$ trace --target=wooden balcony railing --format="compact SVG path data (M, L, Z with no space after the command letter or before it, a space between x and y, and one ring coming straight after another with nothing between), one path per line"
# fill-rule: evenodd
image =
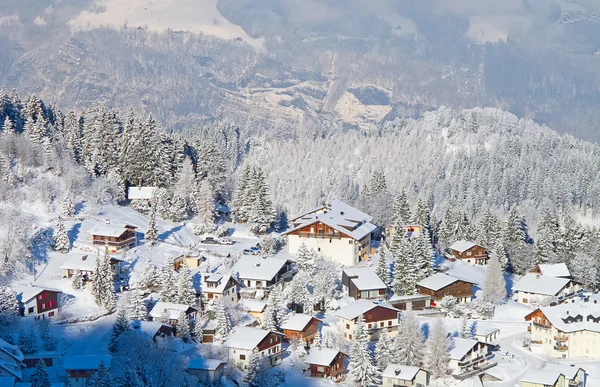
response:
M317 233L299 232L299 236L302 237L310 238L331 239L342 239L341 234L333 234Z
M544 324L534 321L532 321L532 324L535 326L545 329L550 329L551 327L552 326L548 324Z
M568 340L568 336L554 336L554 340L559 341L566 341Z
M561 346L557 345L554 345L554 349L558 351L566 351L568 350L568 346L560 345Z

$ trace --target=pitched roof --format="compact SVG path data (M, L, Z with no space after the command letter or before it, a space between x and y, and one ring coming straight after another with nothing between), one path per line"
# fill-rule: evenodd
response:
M308 364L312 364L320 366L330 366L335 359L337 355L341 353L339 350L327 348L318 349L314 348L310 352L306 357L304 361Z
M245 255L241 257L232 269L234 273L239 273L239 278L244 279L267 281L271 281L286 264L289 260L275 257L266 257Z
M303 331L315 317L309 315L303 314L293 314L288 317L286 322L281 325L281 329L284 330Z
M458 281L469 282L443 273L437 273L420 281L416 284L419 286L436 291L444 288Z
M478 340L470 339L466 339L458 337L454 337L453 340L453 347L449 350L450 358L456 360L460 360L471 351L474 346L480 342Z
M275 333L281 335L280 333L264 330L257 328L238 326L235 330L229 337L224 344L225 347L242 349L251 350L256 347L271 333Z
M73 270L79 269L81 271L89 271L93 272L95 269L97 257L96 255L84 254L78 253L80 254L69 254L67 258L64 263L60 267L60 269ZM81 258L86 255L86 260Z
M348 268L343 270L350 279L352 281L359 291L366 290L383 289L387 289L387 285L378 277L374 270L370 267L357 267L355 268Z
M359 299L349 304L345 307L337 311L336 315L347 320L351 320L377 307L382 307L399 312L401 311L397 309L388 305L381 304L375 303L369 300Z
M557 371L533 370L527 370L520 380L522 382L526 382L547 385L554 385L559 378L562 374Z
M167 327L168 329L172 329L171 325L159 322L151 321L140 321L139 324L139 330L144 334L152 338L155 336L162 327Z
M53 292L62 293L62 290L54 288L38 286L39 285L33 285L31 286L23 287L20 293L17 294L17 298L21 303L26 303L35 297L39 294L45 291Z
M206 293L222 293L225 289L231 278L232 279L237 282L237 280L229 275L224 274L213 273L206 277L205 278L205 282L217 282L217 287L211 287L205 286L203 290Z
M543 307L539 309L546 317L554 327L563 332L571 332L587 330L595 332L600 332L600 322L594 322L591 318L588 322L588 317L592 317L597 320L600 318L600 304L577 302L579 303L565 303L554 306Z
M226 364L226 362L218 359L193 358L189 360L188 369L199 370L207 370L212 371L216 370L220 366Z
M13 361L3 360L5 359L0 358L0 369L4 370L8 373L16 378L16 379L21 380L22 378L22 372L19 367L17 362Z
M0 351L1 351L7 354L19 362L22 362L24 358L24 355L17 346L11 344L0 338Z
M470 249L475 246L476 246L476 244L470 241L463 240L459 240L450 245L449 249L457 251L461 253L466 251Z
M555 277L570 277L571 273L565 263L559 263L555 264L539 264L538 267L540 270L542 275L550 276Z
M389 364L386 368L382 373L382 377L386 378L390 378L400 380L405 380L410 381L414 379L418 372L423 369L417 367L413 367L404 365L396 364Z
M75 356L64 356L63 361L63 368L66 370L94 370L98 368L100 362L104 362L104 364L107 368L111 368L111 363L112 357L108 355L77 355Z
M178 319L181 312L187 313L190 308L197 309L193 307L188 305L174 303L162 302L158 301L154 306L150 312L149 315L154 318L162 318L166 310L169 319L174 320Z
M242 310L248 312L259 312L257 313L263 312L266 307L267 303L265 301L248 299L245 299L240 301L241 307L242 305Z
M570 279L548 276L541 275L533 273L529 273L524 276L517 283L513 285L513 291L522 291L530 293L553 296L557 295L562 289L566 287L571 280Z
M547 371L558 372L564 375L567 379L572 380L576 377L579 370L584 370L580 367L575 365L570 365L554 363L546 363L542 370Z
M98 224L93 227L88 231L90 235L95 235L113 237L118 237L128 230L125 226L121 226L108 224Z
M478 336L486 336L498 331L499 333L500 329L494 327L488 326L482 326L478 323L477 322L475 335Z
M156 189L156 187L129 187L128 190L128 197L130 200L139 199L144 199L148 200L152 198Z
M390 304L392 302L415 301L426 300L430 298L430 297L431 296L427 295L415 294L417 295L393 295L389 300Z

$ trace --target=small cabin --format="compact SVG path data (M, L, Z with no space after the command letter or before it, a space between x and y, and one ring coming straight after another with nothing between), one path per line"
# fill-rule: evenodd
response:
M448 260L453 261L457 259L461 260L474 265L486 265L488 261L488 254L486 248L478 245L470 241L461 240L454 243L446 249L445 256Z
M370 299L374 300L381 299L385 299L387 295L387 286L377 275L371 267L358 267L356 268L347 268L342 270L342 283L344 290L347 295L356 299Z
M382 373L382 387L389 387L412 386L420 386L424 387L430 385L430 373L421 368L397 364L389 364Z
M445 296L451 296L456 298L459 302L464 303L470 302L474 294L473 289L473 283L453 277L447 274L437 273L432 276L428 277L417 283L417 290L419 294L430 296L435 301L439 301Z
M121 226L112 225L109 223L102 225L98 225L89 230L89 234L91 234L93 246L108 246L109 252L114 253L124 249L132 248L137 245L136 231L137 227L129 225Z
M205 258L201 254L192 252L179 256L173 259L173 267L175 271L179 271L184 264L190 268L190 269L194 269L199 267L201 263Z
M23 289L17 296L20 306L20 314L23 316L33 316L36 320L57 317L63 293L60 289L55 289L33 285Z
M98 255L82 254L76 254L72 253L59 268L64 271L63 278L71 278L79 271L82 277L84 283L91 280L96 266L96 259L98 259ZM121 265L123 260L119 258L111 256L110 259L110 265L114 278L119 278L121 274Z
M431 297L428 295L393 295L389 300L390 305L402 311L412 311L410 310L418 311L430 308L431 306Z
M322 349L312 349L305 359L305 363L309 365L311 377L324 378L329 378L336 382L341 382L344 378L344 374L346 370L345 364L345 360L349 356L337 350L328 348L324 348Z
M321 320L305 314L294 314L289 316L286 322L282 324L281 328L287 340L302 340L307 343L311 344L318 331Z
M187 369L189 374L196 376L198 380L202 383L207 381L211 383L217 382L223 377L225 368L226 362L221 360L215 359L193 358L189 360L188 368Z
M112 357L108 355L78 355L76 356L63 356L63 368L66 372L72 386L77 387L86 387L94 374L98 369L102 362L106 368L110 368L111 366Z

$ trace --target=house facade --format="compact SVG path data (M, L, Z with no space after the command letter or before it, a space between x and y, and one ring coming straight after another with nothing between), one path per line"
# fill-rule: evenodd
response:
M239 299L240 284L236 279L229 275L213 273L204 277L203 294L206 300L222 300L228 303L233 304L237 303Z
M154 306L150 312L149 315L152 321L167 323L175 326L178 322L180 314L183 312L189 321L195 320L198 310L196 307L188 305L164 302L159 301Z
M565 384L565 376L557 371L535 370L527 370L524 375L520 378L521 387L573 387Z
M99 224L88 231L92 238L92 246L108 246L109 252L115 253L125 249L131 248L137 245L136 229L137 227L129 225L119 226L108 224Z
M491 343L499 338L500 330L501 329L493 328L480 327L478 323L474 335L475 339L481 342L487 343Z
M197 378L201 383L207 381L212 383L217 381L221 379L224 374L224 370L226 362L216 359L193 358L189 360L188 369L188 373L197 377Z
M378 304L368 300L358 300L337 311L336 315L340 318L338 323L340 331L347 340L352 340L355 328L361 314L365 322L365 327L369 335L371 340L375 340L379 338L379 333L383 330L387 330L392 337L396 335L399 322L399 310L388 305Z
M401 311L412 311L410 310L419 311L425 309L431 308L431 296L427 295L410 295L406 296L400 295L399 296L393 295L389 300L389 304L395 308Z
M454 261L458 259L474 265L486 265L488 261L488 254L486 248L469 241L461 240L454 243L446 249L445 256L448 260Z
M101 362L105 365L106 368L111 368L112 357L108 355L80 355L78 356L63 356L63 367L66 372L72 386L75 387L87 387L92 376L98 369Z
M344 374L346 370L345 364L345 360L348 356L340 351L328 348L324 348L322 349L312 349L305 359L305 363L309 365L310 373L310 377L323 378L329 378L336 382L341 382L344 378Z
M586 375L586 371L582 368L574 364L567 364L547 363L542 370L545 371L560 372L565 378L565 387L585 387Z
M24 355L17 346L11 344L0 338L0 377L4 377L8 379L12 379L14 381L21 381L23 377L23 369L26 365L24 362Z
M430 385L430 373L421 368L397 364L389 364L382 373L382 387L389 387L411 386L420 387L425 387Z
M284 233L288 240L287 244L289 253L296 254L302 244L311 249L345 266L352 266L363 260L367 260L371 253L371 235L378 227L371 223L372 217L338 200L334 200L330 204L312 209L294 218L290 221L292 228Z
M294 314L289 316L285 323L282 324L281 328L287 340L301 340L308 344L312 343L315 336L318 331L321 321L312 316L304 314Z
M556 264L539 264L530 272L537 274L555 277L568 278L572 278L570 271L565 263L558 263Z
M238 326L223 345L228 348L229 360L235 364L239 368L244 371L248 369L249 362L252 352L256 348L260 357L267 360L264 362L273 366L280 363L283 354L282 345L284 335L280 333L264 330L257 328Z
M445 296L450 296L454 297L461 303L470 303L474 294L473 289L473 283L453 277L447 274L437 273L417 283L417 292L422 295L429 296L435 301L440 301Z
M559 305L539 308L524 317L530 323L529 329L531 336L529 348L532 352L554 358L581 358L600 359L600 304L586 303L565 303Z
M62 291L58 289L40 287L36 285L32 285L22 290L17 296L20 306L20 311L22 316L31 316L36 319L56 318L58 314L62 295Z
M98 256L94 255L94 256L87 254L70 254L60 268L63 272L63 278L71 278L79 271L81 274L84 283L91 280L95 269ZM123 261L116 257L110 256L110 265L114 278L119 278L121 274L121 265Z
M241 284L247 289L257 290L260 289L268 289L272 286L280 282L292 277L295 272L293 268L293 264L290 260L272 257L250 256L241 256L232 269L232 272L236 274L239 279Z
M449 365L452 375L459 376L467 376L472 374L476 374L496 365L489 360L493 358L492 345L471 339L458 338L454 338L454 343L453 347L450 351L450 360Z
M388 287L377 275L371 267L358 267L356 268L347 268L342 270L342 283L345 293L349 296L355 299L369 299L373 300L384 299L387 297L387 293Z
M582 289L580 284L567 278L555 277L533 273L529 273L524 276L517 283L513 285L513 296L516 301L525 304L534 304L550 298L555 298L559 301L566 299L573 296Z

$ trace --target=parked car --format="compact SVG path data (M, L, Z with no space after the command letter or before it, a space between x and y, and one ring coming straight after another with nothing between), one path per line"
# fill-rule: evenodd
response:
M254 250L250 249L244 249L243 252L243 254L248 255L258 255L258 252Z
M261 249L258 247L254 246L250 248L255 254L256 255L260 253Z
M207 237L199 243L203 244L218 244L218 241L213 237Z
M216 241L221 245L233 245L234 243L235 242L228 238L220 238Z

